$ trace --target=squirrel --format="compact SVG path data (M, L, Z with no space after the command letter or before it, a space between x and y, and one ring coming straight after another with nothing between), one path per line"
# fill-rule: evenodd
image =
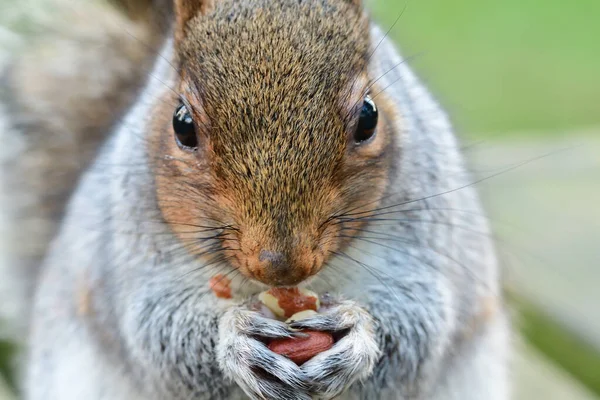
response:
M162 40L142 89L118 104L127 110L111 129L99 125L98 153L78 180L62 193L73 191L58 230L46 252L35 286L24 385L25 400L124 399L315 399L507 400L510 394L508 364L510 329L501 291L501 274L485 217L448 117L412 72L388 37L371 19L359 0L175 0L172 5L147 2L173 25L154 34ZM312 317L289 324L265 317L248 304L264 288L302 286L322 295L329 307ZM300 366L268 350L266 339L292 337L299 328L336 333L334 346ZM208 280L219 274L231 280L232 300L212 295ZM75 127L76 137L85 138L85 127Z

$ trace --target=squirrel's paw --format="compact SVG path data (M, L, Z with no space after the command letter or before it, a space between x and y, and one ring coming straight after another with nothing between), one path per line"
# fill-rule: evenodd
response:
M263 317L257 312L238 306L229 310L222 316L219 326L219 342L217 346L217 355L219 366L227 378L234 380L252 399L275 399L310 400L309 389L305 373L294 363L288 359L272 352L267 347L260 339L265 338L277 338L290 337L294 334L285 323Z
M355 381L365 379L372 373L374 367L380 356L380 351L377 344L373 321L370 315L356 303L351 301L342 301L319 315L290 324L293 329L306 329L337 332L341 337L331 349L316 356L303 365L302 369L313 386L311 392L320 399L330 399L338 395Z

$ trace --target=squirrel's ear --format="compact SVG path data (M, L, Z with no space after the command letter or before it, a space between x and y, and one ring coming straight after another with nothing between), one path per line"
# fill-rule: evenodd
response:
M175 15L176 19L175 36L176 41L179 41L183 39L186 26L189 21L197 15L201 14L205 14L209 12L214 8L215 0L175 0Z

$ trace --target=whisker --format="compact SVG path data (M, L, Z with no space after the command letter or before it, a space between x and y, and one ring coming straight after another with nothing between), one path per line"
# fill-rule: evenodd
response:
M401 218L372 218L364 218L347 220L339 223L350 222L354 222L356 221L372 223L375 222L386 222L417 223L429 223L429 224L446 226L452 228L456 228L487 237L493 237L490 233L486 232L477 231L468 226L451 223L446 221L436 220L415 219ZM373 226L388 226L392 224L370 224ZM349 229L354 229L351 227L345 227L344 230Z
M350 260L356 264L360 266L372 276L379 282L401 303L403 302L398 296L396 292L381 276L382 271L368 265L342 252L338 252L332 251L331 253L336 255ZM392 280L393 282L397 282L396 279L384 273L388 279Z
M430 251L439 255L453 262L460 267L474 280L484 285L489 288L487 284L468 267L454 258L433 248L424 246L416 241L411 241L410 239L394 238L361 237L341 236L347 238L352 238L392 250L418 260L421 262L425 262L423 259L399 248L390 246L376 241L374 240L385 240L409 244L414 247ZM359 249L351 244L347 245L361 251L367 252L376 257L383 258L383 257L363 249ZM427 265L439 272L442 270L430 263L426 262Z
M514 170L531 163L550 156L557 154L562 151L571 150L574 146L560 149L520 162L501 171L473 181L469 183L454 188L430 195L414 199L410 199L397 204L377 208L360 212L352 213L352 211L373 203L395 196L397 193L391 194L380 199L368 202L360 206L357 206L340 215L333 216L335 218L349 216L366 214L371 212L385 210L409 204L427 200L453 193L458 191L494 178L501 175Z
M368 58L368 61L370 61L374 55L381 45L391 32L400 20L404 14L408 6L409 2L408 0L407 0L403 8L400 13L396 19L390 27L385 33L384 35L372 51Z

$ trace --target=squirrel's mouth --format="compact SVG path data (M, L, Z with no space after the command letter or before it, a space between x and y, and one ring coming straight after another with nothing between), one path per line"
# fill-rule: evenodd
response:
M259 277L253 274L252 274L251 278L258 281L263 284L264 284L270 287L281 288L295 287L304 282L311 277L310 276L294 277L285 277L281 278L277 277L274 279Z

